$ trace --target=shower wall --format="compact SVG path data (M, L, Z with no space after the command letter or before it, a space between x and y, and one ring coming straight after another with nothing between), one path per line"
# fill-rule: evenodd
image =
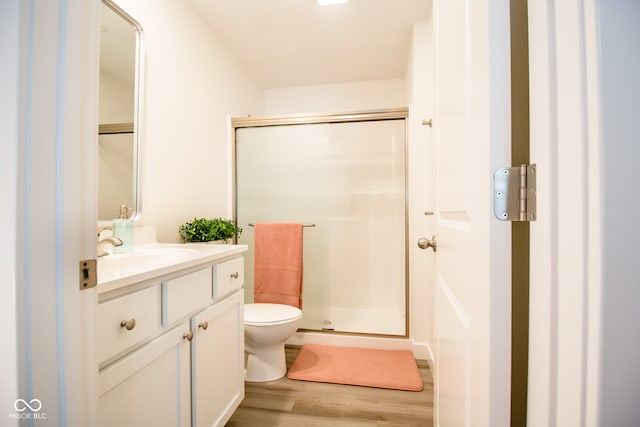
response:
M249 245L245 270L247 303L253 300L253 229L248 223L263 222L300 222L309 226L304 228L303 329L397 335L406 335L406 314L405 193L405 119L285 125L236 128L235 137L236 195L236 219L244 231L237 243Z

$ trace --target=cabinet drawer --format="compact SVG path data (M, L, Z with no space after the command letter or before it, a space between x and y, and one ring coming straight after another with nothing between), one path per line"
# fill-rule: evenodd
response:
M212 274L211 267L209 267L183 276L168 280L162 282L163 305L162 314L162 322L165 326L188 315L194 311L209 304L212 299Z
M216 265L214 265L214 290L213 294L214 298L218 298L227 294L237 289L241 288L244 283L244 268L243 257L239 257Z
M97 305L96 313L96 330L97 356L99 363L115 355L142 340L150 336L160 329L160 303L159 286L156 285Z

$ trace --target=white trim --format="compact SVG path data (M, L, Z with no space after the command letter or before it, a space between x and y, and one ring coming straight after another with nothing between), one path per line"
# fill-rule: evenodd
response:
M66 85L67 74L66 60L67 52L67 22L68 4L66 0L61 0L58 12L58 45L56 63L56 102L55 135L55 194L58 195L54 203L55 227L55 267L56 271L55 280L56 295L55 302L55 319L57 375L58 411L58 420L60 425L68 425L66 394L67 385L66 381L65 352L65 326L64 322L65 302L64 264L65 250L64 217L65 153Z
M600 74L601 75L600 65L601 59L599 46L600 40L598 17L599 13L597 1L584 0L582 13L585 51L583 66L585 67L584 84L587 97L584 113L586 121L585 126L588 142L585 153L587 163L584 169L584 177L588 194L584 209L588 214L588 221L586 229L585 275L588 281L586 290L587 296L584 309L586 330L589 338L583 350L585 359L583 376L586 380L582 398L584 426L595 426L599 425L600 409L599 401L601 368L600 349L602 341L600 325L602 321L601 298L603 281L602 266L603 231L602 194L602 173L603 147Z
M80 292L78 284L78 265L80 259L95 258L97 115L99 1L52 0L47 2L22 2L21 15L18 25L23 41L20 47L18 86L20 100L16 104L18 149L16 165L16 271L18 346L18 397L26 400L37 399L42 403L41 418L56 425L93 426L95 413L92 309L95 304L95 294L91 291ZM32 418L27 423L33 425L40 419Z
M533 90L537 88L550 88L553 56L549 51L549 45L554 27L550 25L549 1L540 1L528 4L529 23L530 105L531 139L531 160L538 163L537 186L538 193L537 208L537 222L531 224L531 234L537 237L530 240L531 259L529 348L528 411L528 426L551 426L551 418L555 417L555 389L551 383L554 374L551 360L552 348L552 290L556 283L552 272L555 268L555 252L551 242L552 236L557 227L553 222L550 201L555 198L555 191L550 184L557 179L557 164L551 160L549 144L536 144L536 141L550 140L554 127L555 103L551 103L551 94L549 90ZM546 283L547 285L537 287L535 283ZM537 254L537 262L534 261L533 254Z
M18 62L20 42L20 1L5 1L0 4L0 51L9 64L0 68L0 83L3 95L0 99L0 130L4 142L1 149L0 162L0 180L3 184L0 188L0 206L4 206L0 214L0 223L5 225L0 251L0 289L0 322L3 326L0 330L0 342L4 343L4 349L0 357L0 376L3 380L0 390L0 401L7 407L18 398L18 366L17 355L16 260L17 164L18 116L16 108L18 104L19 86ZM4 419L3 423L10 427L18 425L18 419Z
M600 165L602 141L601 134L599 48L597 29L597 0L582 0L572 3L547 0L529 3L531 131L531 163L538 163L538 220L531 223L531 260L528 404L528 426L598 425L601 336L600 332L601 313L600 298L602 282L601 264L602 222L601 190L602 169Z
M433 352L429 345L425 343L417 343L409 338L392 338L371 336L353 335L344 335L332 333L298 332L287 340L286 344L301 346L305 344L317 344L335 346L362 347L395 350L412 350L416 359L427 360L433 363Z

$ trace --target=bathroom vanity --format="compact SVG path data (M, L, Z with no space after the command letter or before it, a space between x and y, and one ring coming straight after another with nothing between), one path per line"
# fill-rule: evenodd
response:
M183 245L155 244L136 246L133 253L108 255L99 259L95 332L95 359L98 363L96 380L97 398L97 426L223 426L244 398L243 280L244 276L243 253L248 248L243 245Z

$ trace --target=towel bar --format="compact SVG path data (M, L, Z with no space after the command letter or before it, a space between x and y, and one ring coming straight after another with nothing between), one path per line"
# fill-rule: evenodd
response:
M316 227L316 224L303 224L303 227ZM248 223L249 226L253 227L256 225L253 223Z

